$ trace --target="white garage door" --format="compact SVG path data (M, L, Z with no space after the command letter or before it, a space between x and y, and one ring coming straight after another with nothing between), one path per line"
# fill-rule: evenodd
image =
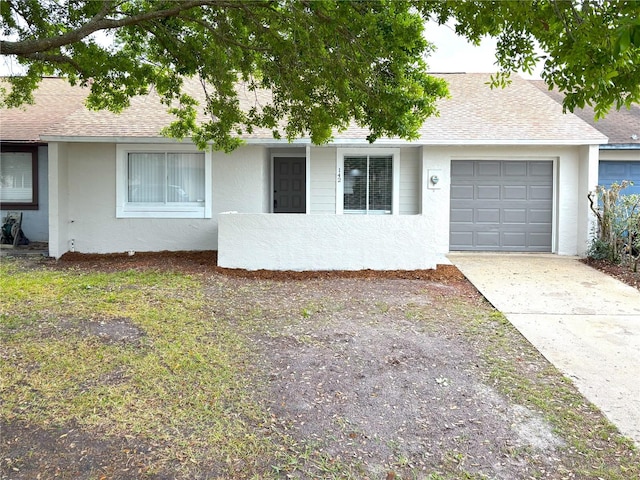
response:
M451 162L450 250L541 252L550 252L552 247L553 161L498 161L460 160Z

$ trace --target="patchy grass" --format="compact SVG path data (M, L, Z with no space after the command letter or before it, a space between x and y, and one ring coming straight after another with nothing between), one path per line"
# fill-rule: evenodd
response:
M632 441L620 435L617 429L600 413L598 409L577 392L569 379L560 374L553 365L538 363L539 354L508 321L500 312L495 311L487 315L468 316L471 320L467 331L471 338L484 338L482 352L488 367L484 372L487 381L512 400L542 414L566 443L564 451L566 464L564 474L577 478L601 478L611 480L623 480L631 478L640 478L640 465L638 461L638 452Z
M96 438L130 436L153 448L140 472L149 475L167 471L186 478L206 464L211 471L223 476L242 465L242 476L247 477L264 470L263 460L275 456L276 446L269 436L269 415L251 399L249 357L244 341L227 322L218 322L205 313L202 288L198 279L178 274L147 272L95 273L38 269L20 271L19 262L3 261L0 270L2 295L0 336L2 361L0 373L1 418L6 424L20 422L47 430L64 429L72 425L92 433ZM126 326L126 332L136 335L117 335ZM43 458L42 471L47 472L48 466Z
M228 479L265 478L379 479L592 478L621 479L640 478L638 451L500 315L467 288L420 281L366 279L275 281L145 268L120 271L62 267L55 263L4 259L0 265L0 406L0 477L9 479L44 478L213 478ZM551 427L554 444L539 448L511 430L517 416L540 418Z

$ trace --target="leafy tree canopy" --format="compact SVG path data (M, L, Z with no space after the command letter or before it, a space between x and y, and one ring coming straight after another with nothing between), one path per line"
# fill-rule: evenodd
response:
M493 78L493 86L504 85L509 73L520 70L530 73L538 60L543 62L542 77L551 88L557 88L565 94L564 107L570 111L592 104L598 118L604 117L612 107L618 109L640 102L640 1L578 0L477 1L419 2L420 11L443 23L450 18L457 20L456 32L477 44L485 34L497 38L496 58L501 71ZM536 45L545 53L536 54Z
M454 19L458 33L477 43L485 35L498 37L497 59L501 70L493 79L494 85L505 85L511 72L531 69L537 59L536 42L545 52L543 79L567 94L564 106L570 110L590 102L602 116L613 106L619 108L640 100L640 2L542 0L523 2L384 0L350 1L324 0L3 0L0 4L2 37L0 48L2 55L11 56L27 68L25 75L10 77L11 87L0 92L0 105L11 108L32 101L32 93L43 75L65 75L72 84L90 84L89 107L119 111L128 106L131 97L155 89L177 118L165 131L175 137L192 137L202 148L209 142L217 149L231 150L239 145L238 134L260 127L271 129L276 137L294 138L309 135L315 144L330 141L333 129L344 129L352 121L370 130L369 141L389 135L413 140L426 117L436 114L436 101L447 95L446 83L428 74L425 61L432 48L422 35L426 19L433 18L442 23ZM240 108L235 86L242 81L249 90L270 90L272 101L247 110ZM200 105L182 90L184 77L199 77L206 93L206 105ZM203 109L210 119L203 124L195 121L198 108ZM113 42L98 41L106 33Z

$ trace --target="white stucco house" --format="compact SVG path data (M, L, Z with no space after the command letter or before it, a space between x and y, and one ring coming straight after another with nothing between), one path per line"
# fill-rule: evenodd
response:
M159 131L171 119L153 95L133 99L131 107L120 115L86 110L82 104L84 92L57 79L45 79L36 95L36 104L23 110L0 111L3 180L2 211L26 207L23 224L27 237L48 242L50 256L58 258L67 252L102 253L177 250L218 250L218 265L229 268L291 270L427 269L446 262L449 251L466 250L524 252L550 252L561 255L581 255L587 249L592 223L586 196L597 185L600 147L607 142L607 137L575 115L563 115L561 106L530 82L517 77L507 89L490 90L486 74L443 74L450 86L451 98L439 102L440 116L426 120L419 140L382 139L371 145L365 139L367 132L355 127L336 135L330 145L316 146L304 139L290 143L273 139L269 132L255 131L234 153L201 152L189 141L180 142L160 136ZM9 166L32 178L30 204L16 202L17 184L6 179Z

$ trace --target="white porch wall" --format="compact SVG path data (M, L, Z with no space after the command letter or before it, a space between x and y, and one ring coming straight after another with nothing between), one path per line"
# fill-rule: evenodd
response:
M271 163L269 150L258 146L244 146L229 154L219 153L213 153L213 219L209 221L211 234L214 238L209 238L207 243L210 247L199 249L218 249L218 215L222 212L232 211L242 213L266 213L270 211L270 196L271 174L270 167Z
M431 226L427 218L419 215L347 215L251 214L223 214L219 216L219 240L218 265L227 268L310 271L325 270L399 270L432 269L439 263L449 263L445 257L434 249L425 239L429 237Z
M430 227L424 240L443 256L449 252L450 187L450 176L451 150L445 147L422 147L421 183L421 208L422 216L426 218ZM435 171L439 173L440 181L435 188L429 188L429 171Z

